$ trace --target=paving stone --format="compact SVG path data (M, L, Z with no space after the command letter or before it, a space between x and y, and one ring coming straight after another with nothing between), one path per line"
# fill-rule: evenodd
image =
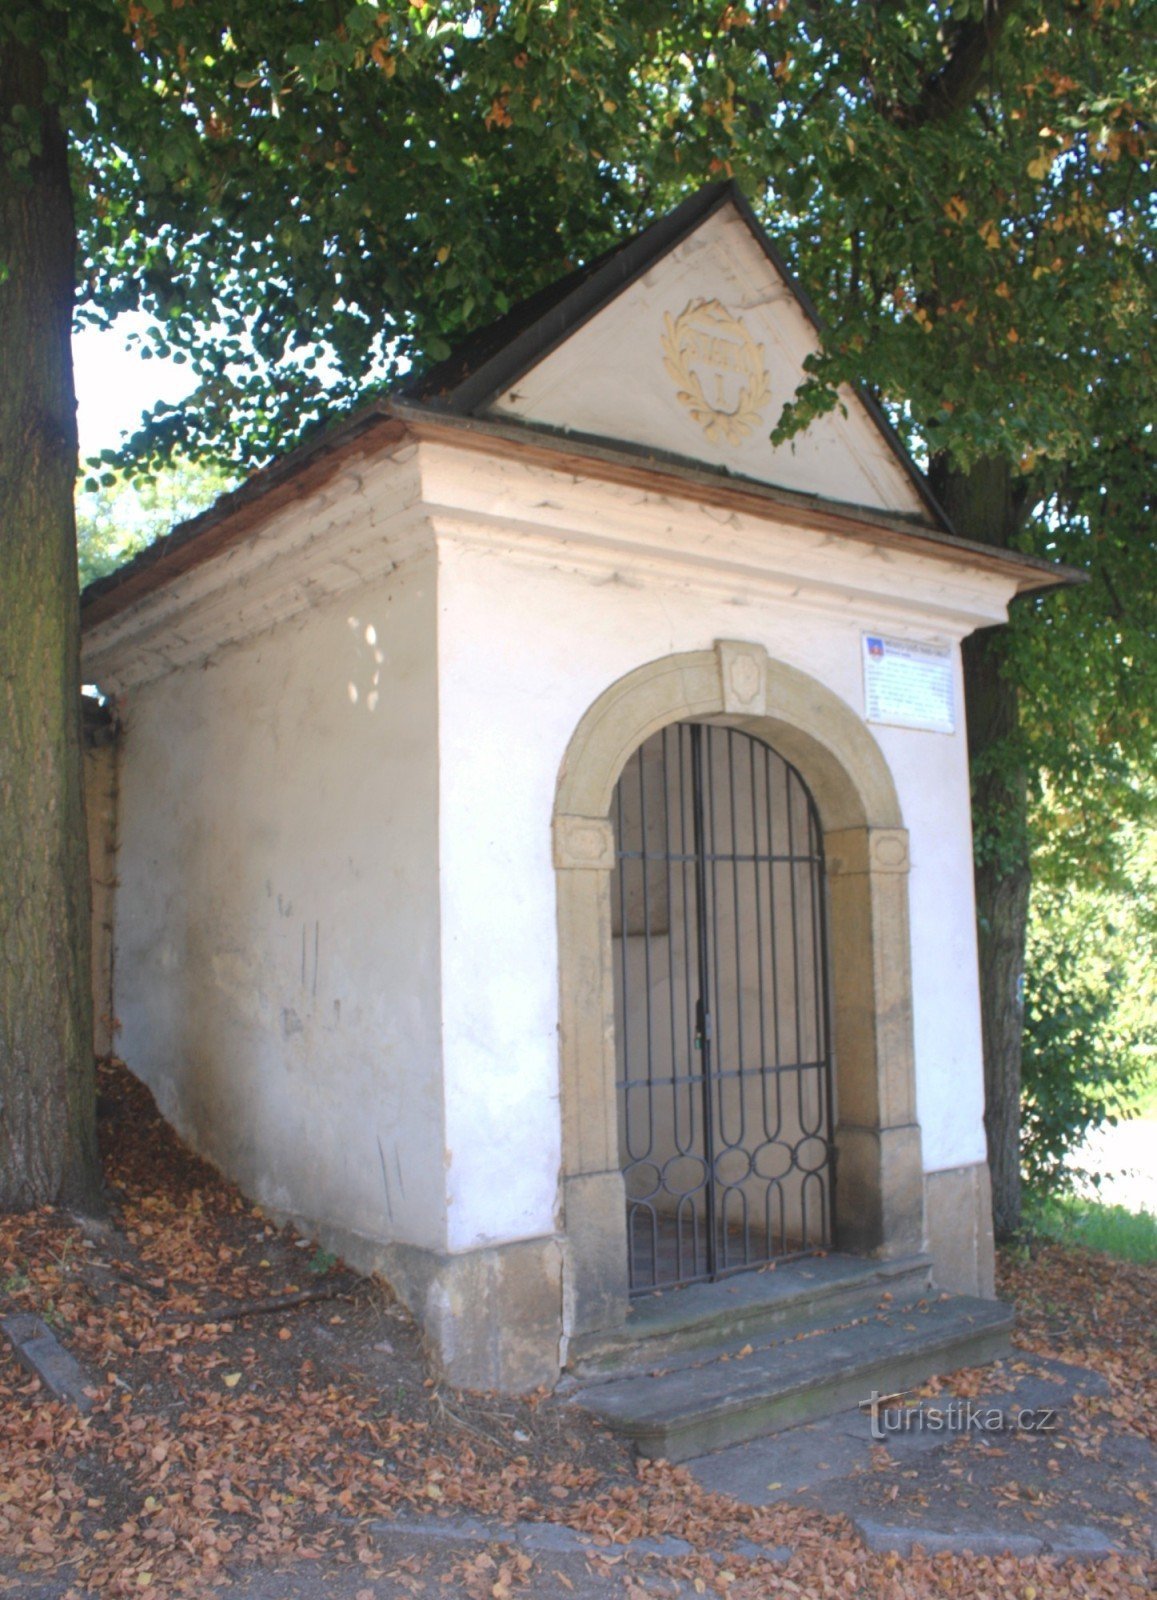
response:
M758 1507L784 1499L850 1518L871 1548L906 1553L917 1543L926 1549L1027 1556L1052 1555L1095 1559L1144 1544L1136 1505L1143 1485L1157 1484L1157 1455L1147 1440L1123 1433L1103 1439L1094 1459L1073 1452L1065 1438L1067 1420L1078 1395L1105 1392L1105 1381L1096 1373L1060 1362L1017 1358L994 1369L990 1395L972 1403L1014 1417L1023 1407L1056 1409L1057 1433L968 1431L960 1428L889 1434L884 1442L871 1438L869 1417L852 1406L840 1415L690 1461L689 1470L704 1487ZM955 1398L946 1391L929 1402L946 1410ZM1008 1493L1010 1483L1020 1487L1020 1496Z
M433 1515L426 1517L401 1517L373 1520L366 1525L371 1534L380 1537L416 1539L438 1543L476 1543L513 1542L511 1529L502 1525L486 1523L483 1519L462 1515L443 1518Z
M590 1536L560 1524L524 1522L514 1524L515 1542L528 1551L542 1553L558 1553L579 1552L592 1555L625 1553L634 1556L653 1556L671 1559L683 1558L692 1553L692 1546L683 1540L670 1536L634 1539L621 1545L607 1546Z
M96 1380L85 1371L73 1355L64 1348L50 1328L38 1317L30 1313L17 1313L0 1319L0 1325L22 1363L35 1374L52 1394L73 1404L82 1412L87 1413L92 1409L92 1396L85 1391L96 1388Z
M1048 1539L1030 1534L972 1527L948 1529L912 1524L894 1524L861 1516L853 1519L853 1524L868 1548L875 1552L893 1552L907 1556L917 1547L929 1553L946 1553L992 1556L1008 1555L1020 1558L1048 1555L1064 1558L1100 1559L1119 1552L1120 1547L1099 1530L1091 1527L1070 1527L1062 1538Z
M1042 1541L1045 1553L1061 1557L1081 1557L1100 1558L1120 1551L1122 1546L1096 1527L1072 1526L1067 1528L1062 1538L1048 1537Z
M1021 1557L1031 1557L1041 1554L1042 1542L1037 1536L977 1529L953 1533L930 1528L888 1523L864 1516L853 1519L853 1526L868 1548L874 1552L893 1552L908 1556L917 1545L929 1553L949 1552L991 1556L1006 1554Z
M786 1565L791 1559L794 1553L793 1548L785 1545L773 1547L765 1547L747 1539L738 1539L732 1544L731 1553L749 1560L759 1560L772 1562L781 1565Z
M515 1525L515 1533L519 1546L531 1552L560 1554L580 1551L589 1552L594 1546L593 1540L564 1525L548 1523L538 1524L522 1522Z
M692 1553L692 1545L674 1537L640 1538L611 1546L601 1543L592 1536L560 1524L523 1521L508 1524L463 1514L449 1517L401 1517L375 1520L367 1525L371 1534L381 1538L404 1538L444 1543L516 1545L530 1552L554 1554L614 1555L649 1556L673 1559L682 1558Z
M1111 1387L1107 1379L1095 1371L1055 1360L1041 1357L1032 1357L1031 1362L1032 1371L1016 1376L1015 1391L1018 1404L1024 1406L1046 1406L1070 1403L1074 1393L1102 1396L1108 1395Z
M699 1458L690 1464L697 1480L708 1490L729 1494L753 1506L765 1506L793 1496L801 1489L811 1489L827 1481L840 1480L854 1473L860 1463L867 1464L866 1443L844 1432L837 1418L816 1424L800 1427Z

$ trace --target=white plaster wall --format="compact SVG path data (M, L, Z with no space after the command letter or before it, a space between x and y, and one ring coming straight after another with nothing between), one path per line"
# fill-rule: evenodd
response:
M979 1002L970 798L962 665L956 651L954 688L957 726L954 736L872 725L892 772L910 836L910 907L918 1113L926 1172L986 1161L982 1041Z
M125 705L117 972L122 1055L155 1091L162 1109L191 1141L265 1204L368 1236L439 1248L444 1242L438 979L435 582L433 550L356 595L335 599L249 641L130 692Z
M571 735L586 709L610 684L640 665L671 653L708 648L720 637L761 642L772 656L812 675L863 715L860 630L883 625L873 609L854 616L843 599L826 614L819 604L733 593L719 580L708 588L640 561L581 570L519 551L517 532L504 544L493 532L487 546L444 533L439 542L443 1038L447 1104L449 1247L548 1233L552 1226L559 1164L557 951L550 823L559 769ZM983 1159L981 1046L976 977L965 736L962 725L954 735L873 727L893 773L910 835L917 1078L925 1164L930 1170ZM887 630L898 632L905 593L902 557L895 557ZM912 610L913 637L942 638L934 622Z

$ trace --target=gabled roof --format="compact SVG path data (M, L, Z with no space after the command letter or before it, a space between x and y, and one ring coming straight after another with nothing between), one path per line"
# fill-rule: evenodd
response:
M488 400L520 376L675 245L715 206L705 204L733 186L715 183L700 190L659 220L511 308L506 314L466 337L442 362L403 380L394 391L407 401L435 405L461 415L478 413Z
M858 445L868 440L894 496L864 504L832 492L826 480L815 482L815 464L840 453L831 433L792 481L776 477L777 466L799 467L794 443L752 472L745 461L705 447L686 398L664 376L663 304L649 307L654 316L636 318L632 299L652 292L672 266L686 272L704 263L727 281L719 294L743 291L743 274L732 270L727 252L743 246L747 288L761 271L771 291L737 300L735 321L791 313L811 341L818 339L820 324L814 307L757 221L736 184L707 185L643 231L512 308L504 317L467 337L449 357L323 429L113 572L89 585L82 595L82 620L88 629L235 544L283 507L313 492L358 455L393 449L406 439L443 439L458 446L536 459L559 468L763 515L774 515L881 543L924 550L978 568L1009 573L1021 594L1084 580L1085 573L957 537L923 477L872 397L859 388L847 391L859 419ZM629 329L640 323L651 339L646 359L609 386L622 409L622 388L636 385L626 430L601 432L567 416L572 382L553 383L564 409L551 413L550 373L561 364L563 379L589 381L601 325L615 353L625 314ZM675 418L692 449L672 448L667 439L629 431L639 409L661 389L667 427ZM749 450L765 442L776 417L770 399L747 439ZM701 295L687 303L683 315L713 304ZM750 338L747 346L763 356L764 346ZM729 229L721 252L719 226ZM538 386L541 415L533 409Z
M502 396L509 391L720 212L730 210L740 221L816 337L822 337L822 325L816 308L759 222L735 181L728 181L703 187L662 218L581 268L512 308L506 315L469 336L444 361L401 383L395 391L403 400L461 416L495 416ZM949 520L877 402L859 385L851 392L918 496L924 522L950 532ZM650 454L699 461L703 458L646 442ZM584 434L601 446L631 445L613 434ZM768 413L765 432L769 432L776 418ZM560 431L583 434L585 430L564 426ZM899 506L891 506L893 513L905 514Z

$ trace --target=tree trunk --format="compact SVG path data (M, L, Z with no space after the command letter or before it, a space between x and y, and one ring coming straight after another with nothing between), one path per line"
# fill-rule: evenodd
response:
M36 51L0 37L0 133L12 141L0 163L0 500L0 986L0 1210L57 1202L92 1210L100 1204L95 1125L88 862L83 810L76 543L73 500L78 455L70 340L76 248L65 135L46 97L44 66ZM39 146L22 166L18 130L39 131Z
M976 854L975 868L988 1156L992 1174L994 1224L998 1239L1014 1233L1020 1224L1020 1105L1025 947L1031 880L1027 827L1027 776L1019 736L1017 688L1007 673L1008 640L1003 629L985 629L965 641L963 653ZM934 458L930 476L940 499L961 536L1008 548L1021 527L1026 499L1024 481L1014 481L1012 466L1002 458L984 458L967 472L957 471L944 458Z

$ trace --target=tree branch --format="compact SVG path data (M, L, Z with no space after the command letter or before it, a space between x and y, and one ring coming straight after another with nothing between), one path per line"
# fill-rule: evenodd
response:
M982 17L954 25L947 38L948 53L942 64L925 78L918 97L912 105L892 105L888 113L892 121L907 129L918 128L930 122L946 120L967 104L972 97L1009 16L1020 0L985 0Z
M272 1314L315 1302L332 1300L348 1296L351 1292L351 1283L347 1280L321 1285L300 1292L215 1308L209 1311L188 1313L168 1312L159 1319L166 1323L197 1325L195 1324L230 1322L257 1315Z
M1124 620L1127 614L1125 606L1107 567L1104 563L1099 563L1096 569L1106 588L1110 598L1113 614L1118 620Z

